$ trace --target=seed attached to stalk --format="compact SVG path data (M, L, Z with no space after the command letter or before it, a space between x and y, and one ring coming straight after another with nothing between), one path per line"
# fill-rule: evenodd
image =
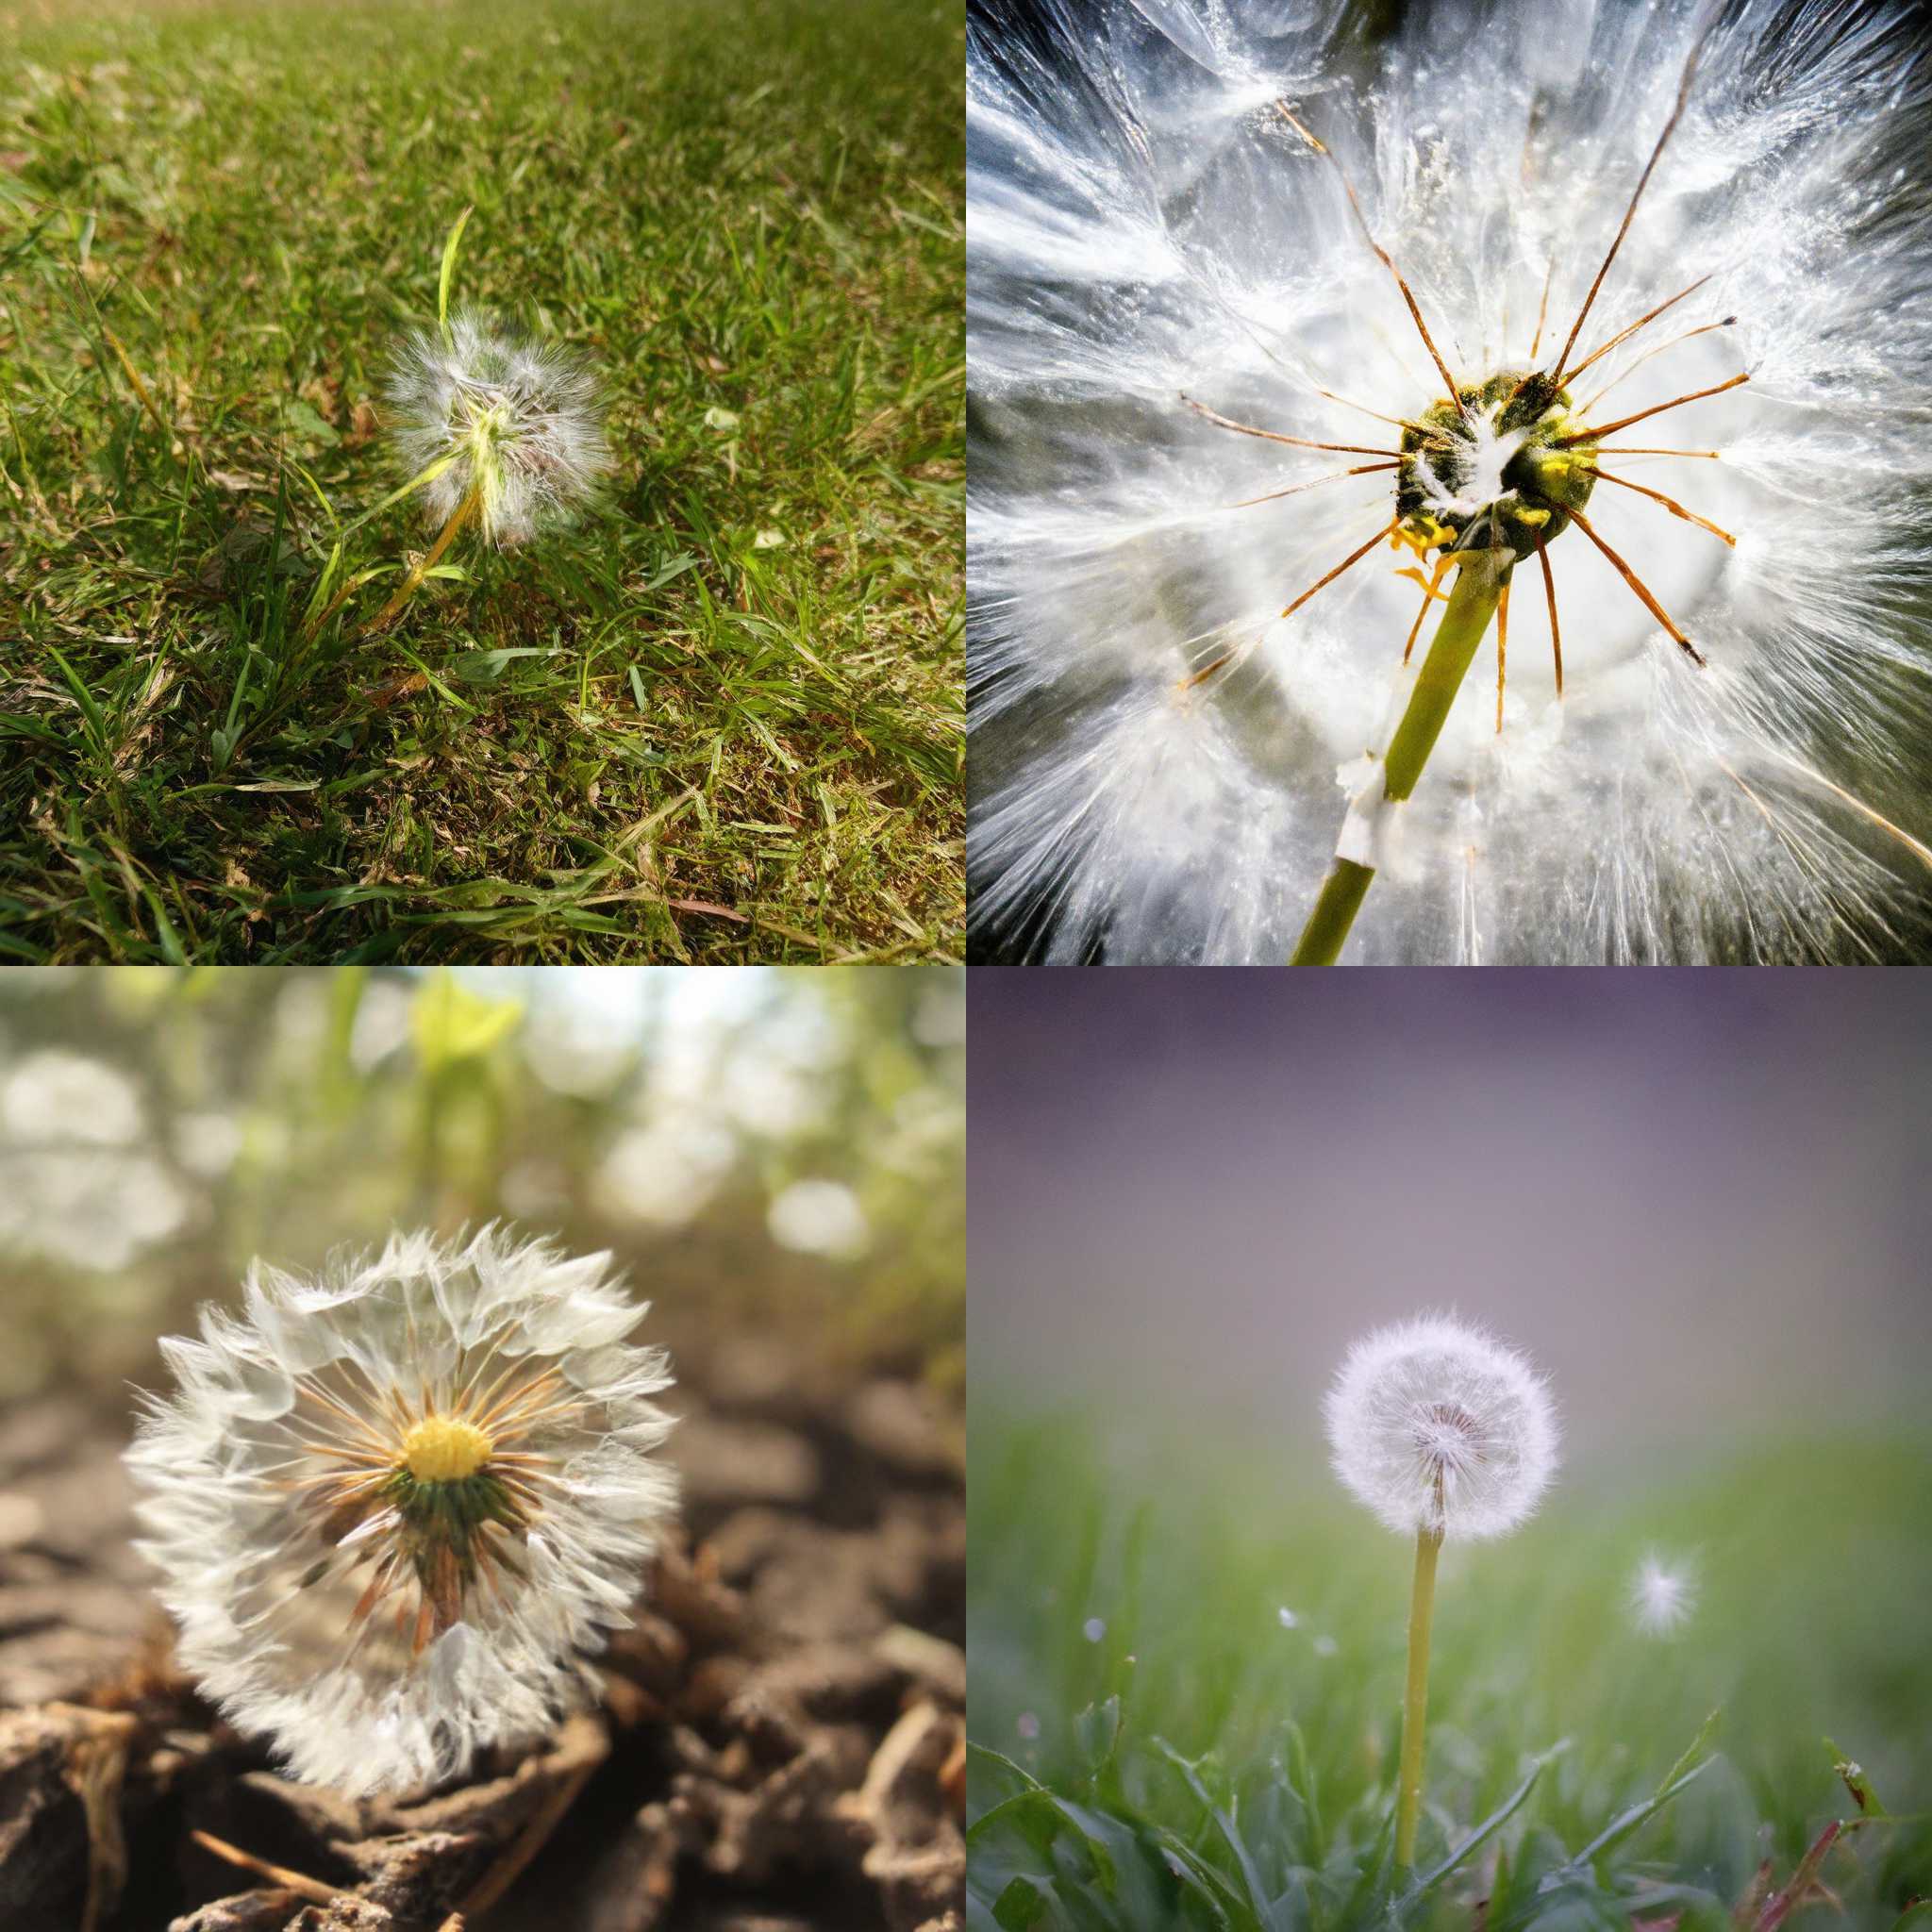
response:
M394 446L441 525L436 542L364 630L377 632L393 620L467 523L475 522L486 541L501 548L525 543L563 523L590 495L610 460L599 420L596 385L588 369L567 352L504 331L475 313L461 313L441 332L423 332L408 340L397 355L389 384Z
M1420 1818L1430 1645L1438 1555L1446 1539L1479 1541L1506 1535L1530 1515L1557 1468L1558 1430L1547 1386L1524 1357L1472 1324L1450 1315L1425 1315L1369 1334L1352 1347L1325 1401L1325 1419L1334 1470L1344 1485L1390 1528L1415 1539L1395 1837L1395 1863L1404 1871L1412 1866Z

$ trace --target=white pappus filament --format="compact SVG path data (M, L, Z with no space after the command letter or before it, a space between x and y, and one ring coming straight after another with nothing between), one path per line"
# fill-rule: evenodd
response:
M622 1341L644 1312L610 1279L608 1256L574 1258L491 1227L458 1244L398 1235L375 1257L337 1259L317 1281L252 1269L241 1317L205 1307L199 1339L162 1342L178 1392L151 1398L128 1458L162 1598L179 1624L179 1657L241 1729L267 1734L296 1776L356 1793L418 1787L457 1774L480 1746L535 1737L582 1692L581 1657L624 1622L675 1495L675 1477L651 1455L671 1425L653 1399L672 1380L662 1353Z
M425 506L438 521L447 520L471 497L485 539L502 546L525 542L558 525L589 497L610 460L600 420L596 383L587 367L570 352L504 329L468 310L453 317L447 337L429 331L408 338L396 355L387 388L393 413L391 435L403 463L412 476L443 460L446 464L424 487Z
M1453 1315L1427 1314L1374 1331L1354 1344L1326 1397L1324 1415L1337 1476L1388 1526L1397 1532L1480 1540L1506 1534L1530 1514L1556 1474L1558 1436L1554 1408L1544 1382L1524 1357L1476 1325Z
M974 957L990 960L1277 963L1291 955L1348 805L1337 776L1385 752L1406 640L1420 661L1456 545L1514 538L1514 608L1506 597L1403 814L1406 870L1365 898L1347 957L1378 963L1793 961L1932 958L1932 208L1920 164L1932 121L1932 53L1909 8L1881 0L1418 1L1394 38L1366 53L1341 0L1248 8L1198 0L1030 0L1017 25L984 0L969 40L970 678L975 802L969 847ZM1575 513L1535 522L1530 473Z

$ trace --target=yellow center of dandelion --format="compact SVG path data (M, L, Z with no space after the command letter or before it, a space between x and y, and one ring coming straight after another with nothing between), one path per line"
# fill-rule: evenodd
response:
M491 1437L473 1424L433 1414L412 1424L402 1440L402 1462L418 1481L457 1481L472 1476L489 1458L493 1446Z

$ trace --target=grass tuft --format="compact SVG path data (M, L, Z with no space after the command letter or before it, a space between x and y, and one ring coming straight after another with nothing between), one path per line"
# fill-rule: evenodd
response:
M1727 1467L1612 1483L1574 1474L1538 1521L1505 1542L1444 1549L1432 1682L1428 1783L1413 1875L1392 1859L1407 1549L1336 1498L1267 1480L1240 1454L1214 1469L1197 1445L1136 1456L1139 1483L1101 1465L1081 1421L1001 1426L974 1418L971 1536L970 1927L1300 1932L1480 1927L1486 1932L1732 1932L1816 1920L1857 1932L1920 1924L1932 1890L1932 1660L1919 1636L1932 1575L1932 1457L1924 1442L1875 1440L1742 1446ZM1643 1635L1629 1610L1628 1579L1651 1541L1701 1551L1706 1588L1689 1624L1667 1639ZM1859 1740L1860 1763L1820 1738L1826 1722ZM1888 1814L1874 1785L1912 1800Z
M824 6L803 0L487 0L475 6L192 0L73 14L0 1L9 42L0 90L0 957L33 961L924 959L955 956L962 919L963 247L958 13L928 0ZM358 634L431 541L381 438L381 381L391 342L447 310L453 278L463 298L580 351L609 387L618 476L601 511L538 550L441 560L389 633Z

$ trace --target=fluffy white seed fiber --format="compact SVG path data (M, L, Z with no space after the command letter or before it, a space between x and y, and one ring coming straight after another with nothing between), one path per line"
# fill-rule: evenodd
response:
M1653 1552L1643 1557L1630 1585L1630 1609L1639 1629L1645 1635L1661 1637L1673 1633L1688 1620L1695 1608L1697 1593L1696 1579L1688 1562L1674 1560Z
M672 1381L664 1355L623 1341L643 1312L611 1278L609 1256L568 1258L551 1245L491 1228L458 1243L399 1234L376 1256L335 1258L316 1280L252 1267L241 1315L204 1308L200 1338L161 1343L178 1392L151 1398L128 1457L161 1597L179 1625L179 1657L241 1730L267 1735L295 1776L354 1793L424 1787L459 1773L480 1746L538 1736L579 1695L583 1656L627 1621L642 1567L675 1503L675 1476L652 1456L671 1424L652 1399ZM491 1490L513 1524L493 1524L439 1560L395 1499L414 1418L464 1413L488 1421L507 1489ZM476 1557L479 1574L458 1578L455 1554ZM421 1473L451 1473L418 1448Z
M1433 1529L1457 1541L1500 1537L1526 1520L1553 1478L1557 1464L1558 1428L1546 1384L1525 1357L1481 1328L1450 1315L1428 1314L1373 1332L1353 1345L1326 1398L1324 1412L1334 1468L1343 1484L1390 1528L1407 1535Z
M505 330L473 311L455 315L448 341L430 330L408 338L398 352L388 384L394 446L411 476L445 456L454 459L422 491L426 508L441 524L475 490L479 494L482 529L490 541L506 545L523 542L565 521L588 497L609 463L594 378L585 363L568 351Z
M1932 134L1932 40L1903 0L1418 0L1372 56L1341 0L1034 0L1026 31L975 22L968 59L974 926L988 958L1130 963L1279 963L1289 956L1335 847L1356 762L1388 743L1404 641L1422 603L1410 554L1382 545L1283 622L1283 609L1392 517L1391 475L1339 473L1376 459L1235 435L1189 409L1184 393L1239 421L1317 441L1386 451L1397 426L1444 391L1391 278L1362 240L1337 173L1276 112L1284 100L1340 159L1457 378L1547 363L1561 348L1672 107L1699 23L1717 15L1686 108L1576 345L1578 358L1700 278L1708 279L1578 377L1574 400L1598 425L1749 372L1748 384L1648 420L1615 442L1720 454L1619 458L1627 475L1735 534L1737 549L1629 490L1600 482L1588 514L1709 660L1693 665L1578 529L1552 541L1566 679L1559 704L1539 566L1516 571L1503 732L1495 730L1496 631L1484 643L1412 801L1403 808L1403 862L1369 892L1346 958L1367 963L1667 963L1923 958L1932 896L1932 203L1922 160ZM1190 689L1186 680L1230 651L1236 665Z

